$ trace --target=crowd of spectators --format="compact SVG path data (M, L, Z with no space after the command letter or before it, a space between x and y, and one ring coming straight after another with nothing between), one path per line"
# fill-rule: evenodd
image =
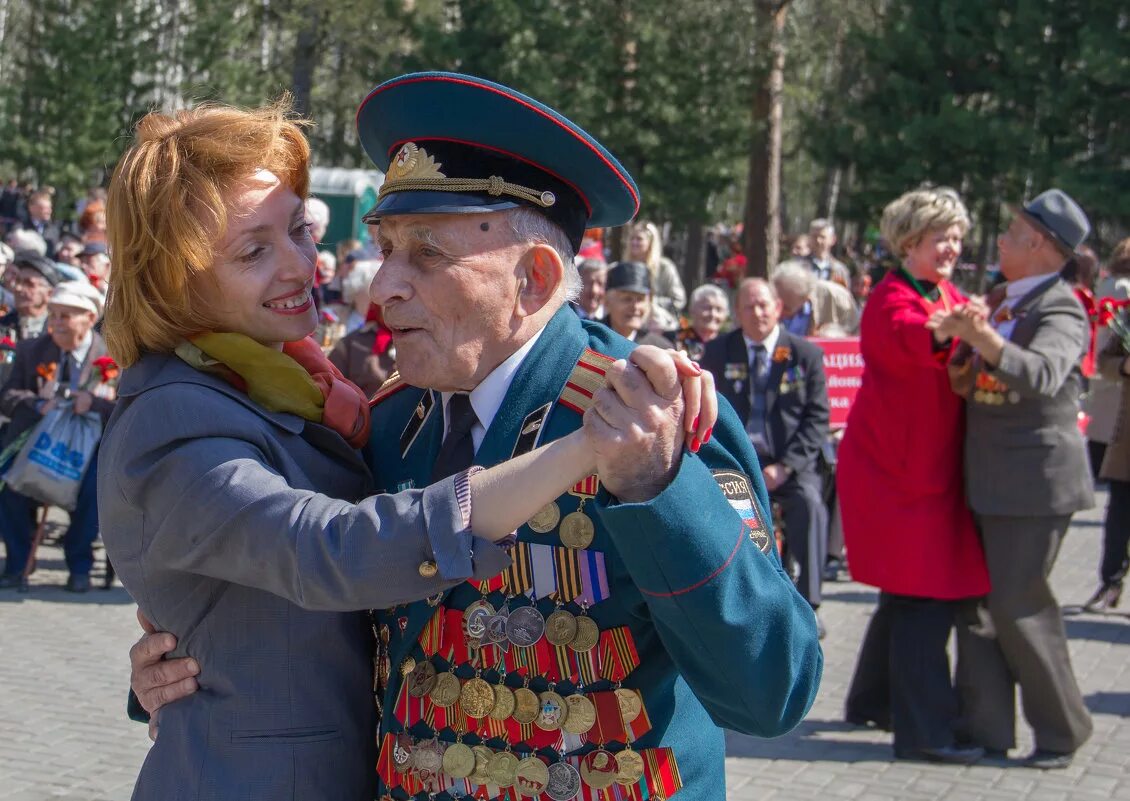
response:
M56 220L53 188L24 186L8 180L0 193L0 444L0 470L6 469L47 415L64 405L79 416L95 413L104 423L115 407L117 371L98 332L112 266L106 243L105 190L93 187L76 205L72 221ZM46 503L5 485L0 491L0 529L5 545L5 566L0 578L0 587L25 590L36 563L36 547L43 534ZM86 459L76 506L70 510L70 523L62 538L69 575L65 589L77 593L89 590L97 523L95 488L97 451Z

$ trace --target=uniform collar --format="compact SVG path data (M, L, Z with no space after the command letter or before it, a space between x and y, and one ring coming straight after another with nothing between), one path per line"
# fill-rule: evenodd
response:
M499 410L519 368L532 350L544 331L543 327L533 335L530 339L487 375L470 393L470 401L475 413L477 421L471 432L476 451ZM442 398L444 412L445 432L447 428L449 400L454 393L444 392Z

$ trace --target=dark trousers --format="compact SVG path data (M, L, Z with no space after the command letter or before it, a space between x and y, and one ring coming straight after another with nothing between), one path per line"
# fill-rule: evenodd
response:
M821 603L821 585L827 545L828 514L822 495L822 484L820 476L813 472L804 471L793 476L770 495L771 500L780 504L786 543L789 552L799 565L800 571L797 586L799 593L815 608Z
M1104 585L1116 584L1121 585L1130 567L1130 482L1111 479L1109 483L1109 497L1105 520L1102 562L1100 569L1100 578Z
M81 484L76 509L70 513L70 524L63 540L66 565L71 575L89 575L93 565L93 544L98 531L96 491L97 453L92 460ZM33 516L37 502L6 487L0 493L0 525L6 550L5 575L21 575L27 564L34 535Z
M992 588L974 623L958 626L958 684L961 696L964 729L974 742L988 748L1007 750L1015 746L1016 686L1020 687L1025 717L1033 729L1037 748L1060 752L1074 752L1091 734L1092 724L1072 669L1061 611L1047 581L1072 516L977 516Z
M959 608L964 602L911 597L881 592L878 606L871 619L863 641L846 701L846 717L851 720L868 720L893 731L895 751L951 746L954 742L954 730L959 708L957 695L951 676L947 644Z

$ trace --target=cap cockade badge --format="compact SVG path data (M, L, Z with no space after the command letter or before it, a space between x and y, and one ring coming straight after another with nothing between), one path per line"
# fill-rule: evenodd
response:
M434 158L414 143L408 142L402 146L390 164L387 177L389 181L428 179L442 179L446 177L440 170L441 164L436 164Z

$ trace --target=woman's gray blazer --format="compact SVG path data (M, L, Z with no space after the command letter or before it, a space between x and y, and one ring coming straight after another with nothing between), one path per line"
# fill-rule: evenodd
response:
M160 711L160 735L148 754L135 787L133 799L369 801L375 782L375 713L372 696L372 631L364 610L421 600L467 578L495 576L508 562L502 550L470 535L450 478L426 489L365 498L371 480L362 460L334 431L289 414L268 412L222 380L194 369L175 357L150 354L122 374L117 408L101 442L98 490L101 535L119 577L150 621L179 638L176 656L190 655L200 663L199 692ZM429 579L419 566L433 561L439 570Z

